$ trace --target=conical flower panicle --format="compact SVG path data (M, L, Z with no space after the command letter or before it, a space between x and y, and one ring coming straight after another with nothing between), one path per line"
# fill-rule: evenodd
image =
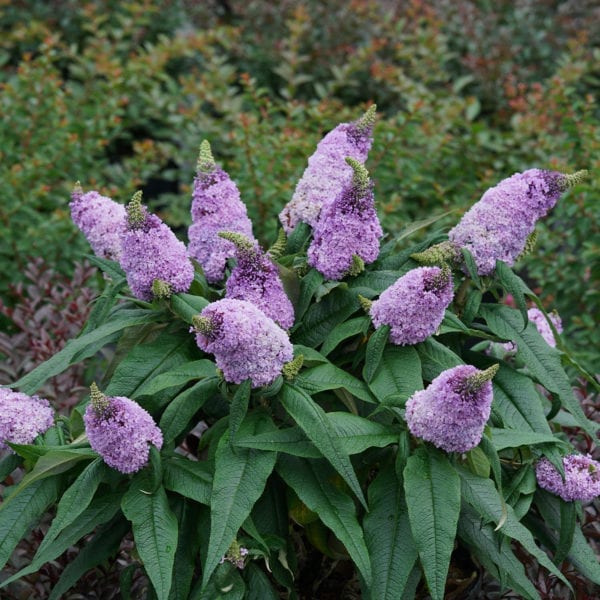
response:
M125 397L107 397L93 384L90 403L84 415L84 422L87 436L92 449L99 454L107 465L125 474L134 473L147 465L151 444L158 449L162 448L163 439L162 432L155 423L150 414L135 402Z
M473 256L480 275L490 275L495 269L496 260L500 260L511 266L526 248L529 236L533 231L538 220L547 214L557 201L564 190L581 179L579 174L565 175L558 172L538 169L531 169L521 173L517 173L486 191L480 200L467 211L461 220L449 233L449 240L460 248L467 248Z
M410 271L401 277L381 294L378 300L373 302L369 312L375 327L378 328L385 324L391 327L389 340L398 345L412 345L423 341L434 333L441 324L446 310L453 298L453 282L450 268L441 269L437 267L420 267Z
M351 165L353 176L332 202L324 208L314 227L313 238L307 253L308 264L314 267L328 279L338 280L347 275L356 275L361 267L374 261L379 253L379 240L383 234L376 211L372 184L364 167L357 161L349 159L347 164Z
M600 495L600 463L589 456L573 454L562 458L565 475L564 481L561 475L548 459L544 458L537 462L535 469L537 481L540 487L560 497L567 502L579 500L585 502L589 502Z
M293 348L288 336L277 324L252 303L242 300L226 298L210 304L201 312L200 321L195 320L194 325L198 326L195 331L197 345L206 352L214 354L217 367L221 370L226 381L233 383L239 383L251 378L253 388L271 384L282 372L284 365L293 359Z
M234 243L237 263L226 282L226 298L245 300L250 302L259 308L269 317L285 329L291 328L294 323L294 308L284 290L277 267L269 255L262 250L257 242L237 233L221 232L220 236Z
M288 235L300 221L314 226L323 208L330 204L343 188L350 182L353 172L346 162L346 157L350 157L361 163L365 162L372 144L372 133L375 122L376 106L372 105L359 121L339 124L320 141L315 152L308 160L308 165L297 185L292 198L279 215L280 222Z
M126 211L124 206L94 191L83 193L81 186L77 182L71 197L70 207L72 220L85 236L96 255L102 258L119 261L121 253L121 235L126 231Z
M479 444L486 423L489 418L493 396L491 379L497 369L492 368L481 371L470 365L461 365L442 372L425 390L418 391L407 401L405 417L410 431L415 436L423 439L448 452L466 452Z
M48 430L54 424L54 412L47 399L42 399L37 396L29 396L23 393L13 391L7 388L0 388L0 451L8 449L7 442L19 444L31 444L37 436Z
M240 233L253 239L252 224L248 217L246 207L241 200L238 188L225 171L216 164L207 141L201 143L197 172L194 182L191 211L192 223L188 231L190 256L198 261L202 267L209 282L215 283L223 279L227 259L233 257L235 250L231 242L218 236L219 232L224 230Z
M155 215L149 214L145 207L141 205L140 195L136 194L128 207L127 227L121 238L122 253L120 263L126 274L128 284L133 294L139 299L149 301L155 297L154 291L161 297L166 297L173 293L185 292L189 289L194 276L193 266L189 258L184 244L178 240L170 228Z

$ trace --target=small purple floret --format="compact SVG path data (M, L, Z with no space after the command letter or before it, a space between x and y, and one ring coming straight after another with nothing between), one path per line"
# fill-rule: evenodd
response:
M407 401L405 418L412 434L427 441L448 452L465 452L477 446L481 440L485 425L490 415L493 394L491 380L472 382L485 373L470 365L461 365L442 372L425 390L418 391Z
M124 206L94 191L83 194L80 188L76 188L72 195L70 206L72 219L75 224L82 232L90 244L94 253L99 257L118 261L121 254L121 235L126 231L126 211Z
M0 388L0 451L9 448L6 443L29 444L33 442L37 436L45 432L54 424L54 412L48 401L37 396L29 396L23 393L15 392L7 388Z
M239 383L251 378L253 387L258 387L272 383L281 373L284 365L293 359L293 348L286 332L254 305L247 301L228 298L209 304L201 313L201 319L207 324L208 332L196 331L196 342L202 350L214 354L217 366L223 373L225 380L234 383Z
M556 341L553 333L543 313L537 308L533 307L528 310L528 319L533 322L540 334L548 344L550 347L556 347ZM563 332L562 322L559 315L556 313L549 313L548 316L558 333Z
M564 482L561 475L547 458L542 458L536 465L536 477L540 487L560 497L566 501L573 501L580 500L587 503L600 495L600 463L594 460L588 455L579 455L573 454L563 458L565 477Z
M139 470L147 464L151 444L158 449L162 448L163 439L161 431L155 423L150 414L135 402L125 397L105 397L106 407L98 408L91 403L87 407L84 417L86 431L90 445L102 458L107 465L125 474L133 473Z
M379 299L373 302L369 312L375 327L378 328L385 324L390 326L390 342L399 345L411 345L423 341L437 330L443 319L445 311L453 298L453 282L450 270L444 271L437 267L421 267L412 270L401 277L391 286L382 293Z

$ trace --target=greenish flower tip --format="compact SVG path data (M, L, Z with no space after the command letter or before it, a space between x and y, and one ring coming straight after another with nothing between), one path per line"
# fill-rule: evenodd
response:
M225 231L219 231L218 236L231 242L235 245L238 250L243 251L250 253L254 251L255 247L252 241L248 237L243 234L237 232Z
M207 140L203 140L200 145L198 161L197 162L197 172L209 173L215 168L216 164L214 158L212 154L211 147Z
M368 172L364 165L355 159L346 156L345 160L348 165L353 169L353 184L356 189L362 192L367 190L369 186L370 181Z
M538 238L537 231L534 230L527 238L525 244L524 248L520 255L516 259L516 261L532 253L535 247Z
M563 174L559 181L559 186L562 191L564 191L577 185L583 182L585 178L587 178L589 174L589 171L584 169L585 170L580 170L572 174Z
M134 193L130 202L126 207L127 213L127 217L130 227L134 229L137 228L143 224L146 218L146 211L142 204L142 191L139 190Z
M365 113L356 123L356 128L360 131L362 131L373 129L376 119L377 104L372 104Z
M303 365L304 359L304 355L300 354L291 361L285 364L282 369L282 373L286 380L291 380L297 376Z
M364 311L368 314L370 313L371 307L373 303L373 301L359 294L358 297L359 302Z
M192 316L192 326L196 332L210 337L214 334L215 330L215 326L210 318L199 315Z
M365 264L362 258L359 255L355 254L352 257L352 263L349 269L347 274L350 276L356 276L363 272L365 267Z
M268 254L275 260L282 256L285 250L287 242L287 237L284 228L279 228L277 239L268 251Z
M484 384L493 379L499 369L499 364L495 364L483 371L479 371L468 377L465 383L465 391L469 393L473 393L479 390Z
M172 289L170 284L162 280L158 279L154 279L152 286L152 293L155 299L165 299L170 297L172 293Z
M96 413L100 415L106 412L110 404L107 397L100 391L95 382L90 385L90 395L91 403Z
M83 190L81 185L79 181L77 181L74 186L71 195L72 199L75 200L79 199L83 194Z
M462 259L459 248L453 243L449 241L445 241L435 245L422 252L411 254L411 258L421 265L430 266L437 266L444 267L444 265L453 266L460 264Z

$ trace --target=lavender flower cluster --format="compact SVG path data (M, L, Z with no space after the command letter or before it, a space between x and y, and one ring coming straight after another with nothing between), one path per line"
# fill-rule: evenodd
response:
M37 436L44 433L54 424L54 412L48 401L37 396L29 396L23 393L13 391L7 388L0 388L0 450L7 450L7 442L19 444L31 444Z
M535 326L540 334L548 344L550 347L556 347L556 341L551 328L543 312L534 307L528 310L528 318ZM562 333L563 329L561 318L555 311L547 315L558 333Z
M566 501L573 501L580 500L584 502L589 502L600 495L600 463L589 456L572 454L563 458L563 465L565 475L564 479L548 459L544 458L537 462L535 469L538 483L542 488L560 497Z
M422 267L411 270L401 277L380 295L379 299L372 303L369 313L376 329L385 324L390 325L390 341L398 345L411 345L423 341L437 330L443 319L445 311L453 298L453 282L450 268L441 269L437 267Z

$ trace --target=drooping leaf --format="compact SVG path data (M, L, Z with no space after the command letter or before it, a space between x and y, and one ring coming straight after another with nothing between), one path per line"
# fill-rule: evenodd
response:
M498 280L505 290L511 294L520 312L525 326L528 324L528 313L524 293L533 294L519 276L515 274L511 268L503 261L497 260L496 263L495 274Z
M414 392L423 388L423 383L421 375L421 362L414 347L388 345L383 352L377 368L372 379L369 383L369 388L375 396L382 404L394 406L403 406L406 401Z
M247 578L248 586L246 600L279 600L280 596L273 588L267 576L256 564L252 562L247 565L244 570Z
M546 434L529 431L524 431L495 428L490 428L490 438L494 447L499 451L505 448L516 448L522 446L529 446L549 443L554 444L558 444L568 446L567 443L551 434Z
M424 380L431 381L441 373L446 370L465 363L460 357L447 347L432 338L428 339L420 343L415 346L421 361L422 369L422 376Z
M390 331L390 325L383 325L375 330L375 331L370 337L367 345L365 363L363 370L363 377L367 383L371 383L374 375L378 368L382 358L383 353L387 343Z
M202 504L209 505L212 487L212 474L209 466L204 462L196 462L189 459L174 457L168 459L163 461L163 482L165 489L175 492L185 497L196 501Z
M136 391L133 395L134 398L141 396L154 394L170 387L181 386L193 381L216 376L216 367L215 363L207 359L201 359L179 365L145 381Z
M310 269L306 275L300 280L299 295L294 310L296 323L300 323L312 299L319 287L323 282L323 276L315 269Z
M366 316L357 317L344 322L336 326L326 338L321 348L321 352L325 357L329 354L342 342L359 334L365 335L371 322L369 317L365 315Z
M246 415L251 393L251 387L252 383L251 379L247 379L239 385L232 399L230 409L229 428L230 434L230 442L233 444L240 426Z
M192 322L192 318L200 313L210 302L204 297L185 293L171 295L170 302L170 306L174 313L183 319L186 323L191 324Z
M82 331L83 335L97 328L104 323L105 323L115 303L120 292L127 284L126 280L124 276L120 276L109 283L105 288L100 296L94 300L93 308L89 315L85 325Z

